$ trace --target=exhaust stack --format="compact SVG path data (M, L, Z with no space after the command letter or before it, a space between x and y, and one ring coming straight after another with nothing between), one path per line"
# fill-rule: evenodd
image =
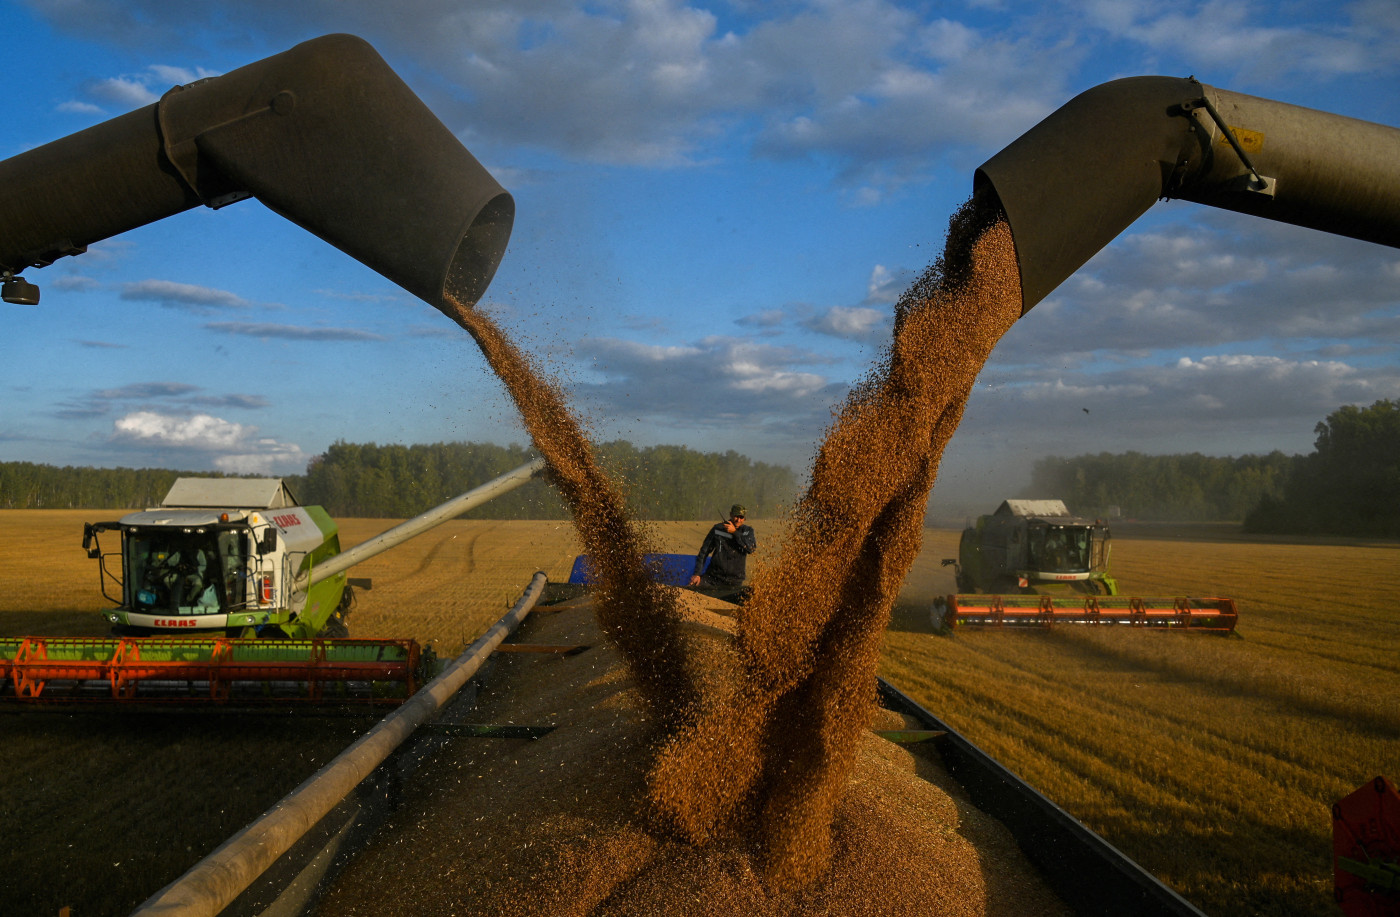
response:
M1188 79L1148 76L1110 81L1078 95L982 165L974 175L974 195L999 200L1011 227L1022 282L1023 315L1161 198L1178 198L1400 248L1400 129L1222 90Z
M505 251L514 218L514 200L365 41L350 35L327 35L223 75L172 89L158 102L0 163L0 270L5 277L85 251L89 244L203 204L214 209L251 196L439 309L445 289L472 304L485 292Z

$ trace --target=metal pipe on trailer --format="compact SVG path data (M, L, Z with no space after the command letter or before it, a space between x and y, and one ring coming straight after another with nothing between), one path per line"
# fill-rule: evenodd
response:
M546 575L538 571L512 608L426 686L282 800L132 912L132 917L211 917L218 914L311 829L421 725L445 706L503 641L530 613L545 588Z

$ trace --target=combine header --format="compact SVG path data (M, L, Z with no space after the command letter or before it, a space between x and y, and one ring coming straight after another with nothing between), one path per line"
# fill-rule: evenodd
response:
M959 593L934 600L931 623L944 632L961 625L1022 626L1049 627L1059 624L1119 624L1135 627L1233 633L1238 618L1233 600L1226 598L1175 597L1153 598L1119 596L1118 582L1108 573L1111 533L1103 522L1072 516L1062 500L1005 500L994 514L983 516L961 533L958 559L943 559L943 566L953 565Z
M0 639L0 702L16 701L34 704L145 702L161 704L208 704L255 705L294 702L398 705L434 674L435 656L410 640L267 640L166 638L162 637L110 639L24 637Z
M1234 631L1238 617L1233 600L1226 598L1175 597L1171 598L1104 597L1092 595L950 595L934 601L933 620L935 627L945 631L961 625L1021 626L1050 627L1059 624L1123 625L1132 627L1178 629L1229 634Z

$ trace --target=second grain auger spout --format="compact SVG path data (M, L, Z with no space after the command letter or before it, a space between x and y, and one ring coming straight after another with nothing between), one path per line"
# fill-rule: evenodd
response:
M1011 227L1022 282L1023 312L1039 302L1161 198L1178 198L1400 248L1400 129L1219 89L1188 79L1143 75L1105 83L1075 97L982 165L974 175L975 194L998 198Z

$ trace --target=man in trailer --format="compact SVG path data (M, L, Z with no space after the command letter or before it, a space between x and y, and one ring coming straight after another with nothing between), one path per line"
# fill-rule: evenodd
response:
M740 589L746 576L746 558L756 550L756 538L753 528L745 523L746 511L744 505L735 503L730 509L728 518L714 525L706 536L696 557L694 572L689 581L689 586L705 589ZM710 564L706 569L707 558Z

